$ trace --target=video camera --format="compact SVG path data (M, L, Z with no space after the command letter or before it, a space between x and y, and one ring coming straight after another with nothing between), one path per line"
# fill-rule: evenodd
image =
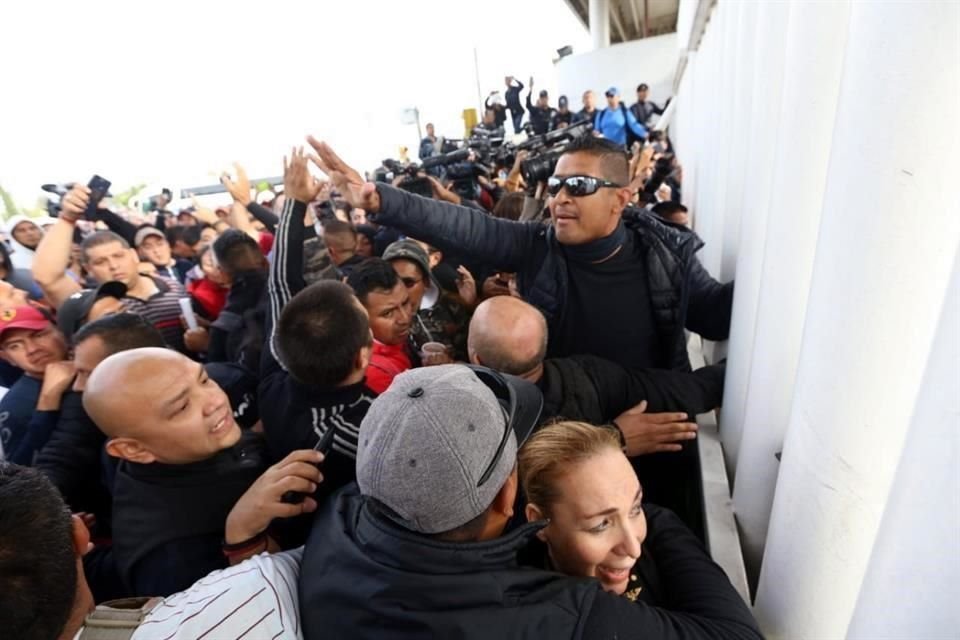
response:
M374 180L378 182L392 183L397 176L405 176L396 186L408 192L432 198L433 192L429 179L421 175L421 166L413 162L405 164L393 159L384 159L381 167L374 172Z
M592 122L583 122L575 125L532 137L515 147L516 151L527 150L529 154L527 159L521 164L521 172L529 189L535 189L538 183L546 180L553 174L558 160L565 150L569 142L590 134L593 129Z

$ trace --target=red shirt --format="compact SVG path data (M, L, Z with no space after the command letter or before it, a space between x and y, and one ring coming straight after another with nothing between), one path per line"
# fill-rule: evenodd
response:
M411 368L412 364L407 352L405 342L398 345L387 345L375 340L370 362L366 371L366 386L378 394L384 393L397 375Z
M217 284L205 278L201 278L203 279L191 281L187 287L190 294L200 305L209 320L216 320L225 305L228 289Z

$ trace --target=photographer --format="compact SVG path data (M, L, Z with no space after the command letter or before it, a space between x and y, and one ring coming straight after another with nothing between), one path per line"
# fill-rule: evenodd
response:
M495 127L502 128L506 120L506 108L504 99L498 91L493 91L485 100L484 106L486 110L492 110L494 113Z
M521 124L524 113L524 109L520 100L520 93L524 87L523 83L508 75L505 79L506 90L505 95L506 108L510 110L512 123L515 135L521 132Z
M532 127L534 134L539 135L547 133L550 129L556 110L549 106L549 98L547 90L540 91L537 103L533 104L531 100L534 84L534 80L531 76L530 81L530 86L526 101L530 117L529 121Z
M684 328L716 341L729 335L733 285L715 282L694 256L703 244L693 232L669 227L647 212L631 210L628 223L621 219L631 195L626 154L614 143L587 135L571 143L560 157L549 183L552 227L493 218L470 209L419 198L388 187L368 183L337 156L329 146L312 138L307 139L320 156L311 158L329 176L345 198L369 212L372 220L411 234L444 251L457 250L466 258L483 259L504 271L517 272L521 295L544 312L552 335L549 354L553 357L582 353L604 357L628 367L653 367L689 370Z
M502 124L502 119L498 117L495 109L488 106L484 113L482 121L473 128L472 135L487 138L503 138L505 134Z
M569 110L567 96L561 95L558 100L558 109L554 114L551 124L551 131L561 129L569 126L574 122L575 114Z

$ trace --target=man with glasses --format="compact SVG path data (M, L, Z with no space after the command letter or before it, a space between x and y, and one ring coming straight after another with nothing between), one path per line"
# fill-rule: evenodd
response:
M482 260L506 272L517 273L521 296L545 313L551 337L548 354L551 358L588 353L628 366L690 370L684 328L690 329L711 340L724 340L729 334L733 286L714 281L693 255L704 244L693 232L668 226L648 212L626 208L633 194L628 185L628 159L618 144L588 135L567 145L548 184L552 226L496 219L473 209L421 198L381 184L367 183L324 143L308 138L319 155L312 158L332 179L340 192L356 206L363 207L378 224L394 227L444 251L457 251L466 258Z

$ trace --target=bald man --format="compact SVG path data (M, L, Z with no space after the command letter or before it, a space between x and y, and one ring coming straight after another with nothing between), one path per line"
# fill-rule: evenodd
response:
M688 420L687 414L693 415L714 409L721 404L725 364L706 367L692 373L651 369L630 370L616 363L591 355L576 355L564 358L545 359L548 340L547 324L542 314L530 304L512 296L496 296L477 306L469 328L468 353L471 362L524 378L537 384L544 396L543 420L559 417L596 424L612 424L620 428L627 456L644 456L637 468L646 497L652 502L672 508L696 531L702 531L696 498L699 494L696 448L683 445L696 438L696 425Z
M210 572L228 565L221 548L227 514L265 468L259 435L240 432L225 392L208 376L203 366L170 349L142 348L117 353L103 360L93 371L85 385L83 405L90 417L107 436L106 452L120 460L114 485L113 546L121 581L130 595L144 596L167 595L184 589Z

